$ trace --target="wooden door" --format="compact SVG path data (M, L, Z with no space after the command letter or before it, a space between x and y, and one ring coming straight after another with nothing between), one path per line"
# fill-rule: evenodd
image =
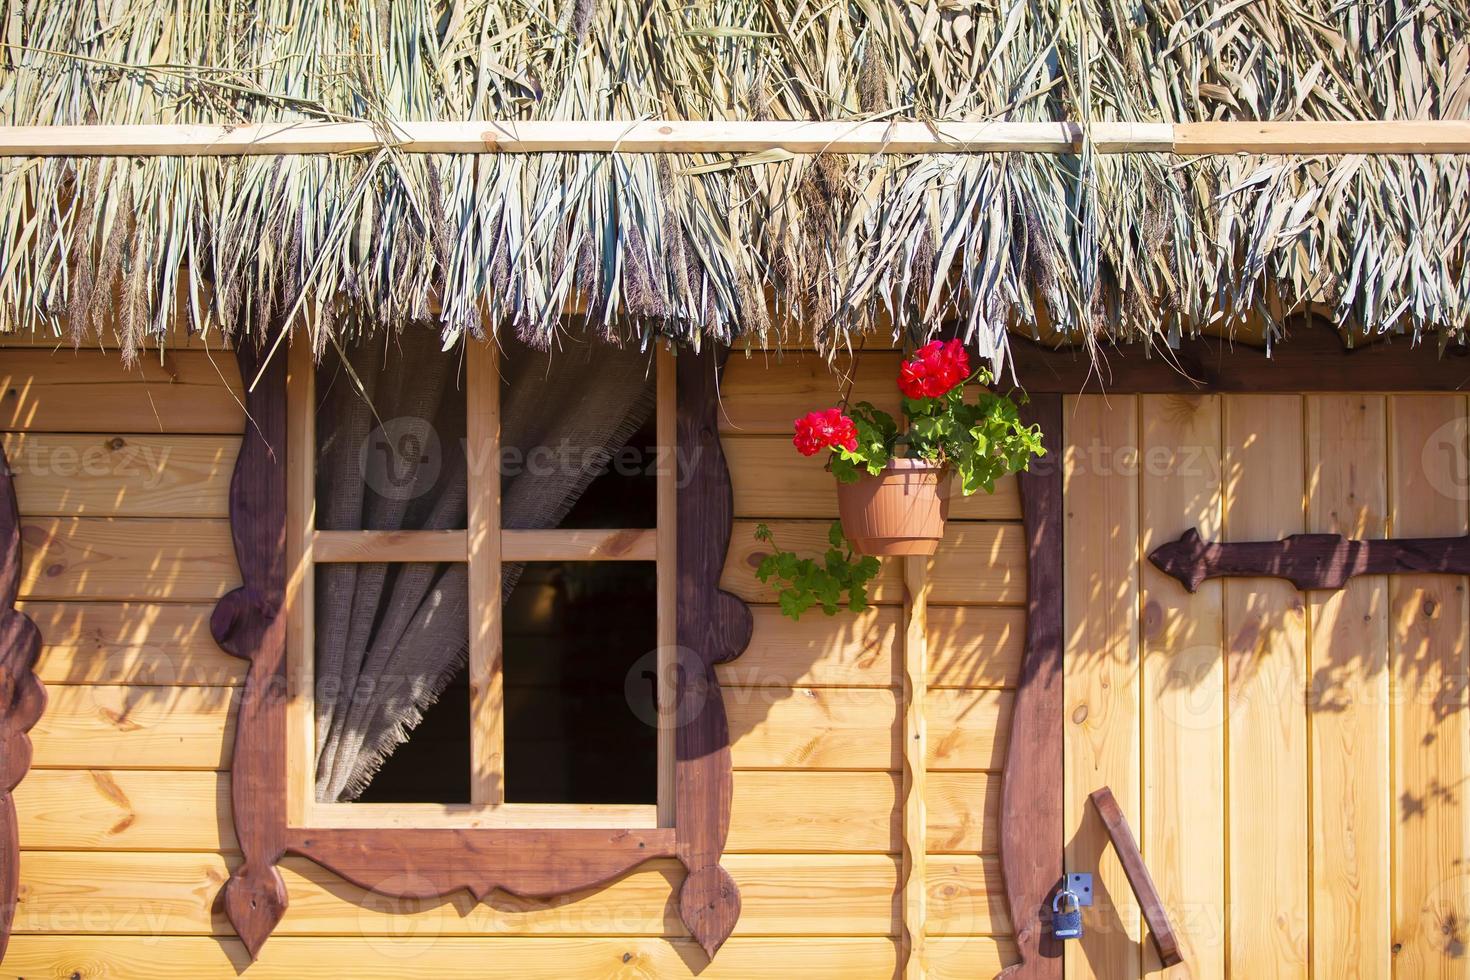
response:
M1462 801L1470 744L1467 582L1456 576L1363 577L1339 592L1302 592L1276 578L1207 581L1193 595L1145 561L1149 550L1195 526L1207 540L1262 540L1303 531L1336 531L1355 537L1450 535L1467 530L1466 399L1458 395L1082 395L1065 401L1066 605L1065 734L1067 867L1098 874L1097 905L1086 915L1087 935L1067 949L1068 978L1161 975L1135 903L1086 794L1110 784L1134 828L1184 945L1185 963L1162 973L1180 977L1462 977L1470 899L1470 817Z

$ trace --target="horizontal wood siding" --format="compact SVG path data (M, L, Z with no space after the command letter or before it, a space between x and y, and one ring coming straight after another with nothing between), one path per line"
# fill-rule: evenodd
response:
M243 664L218 650L207 630L214 600L238 583L226 519L226 492L244 418L234 360L182 336L163 357L148 352L127 372L116 355L29 339L0 354L0 438L16 469L27 551L20 607L38 623L46 642L39 669L52 692L50 708L35 732L35 768L15 793L22 839L21 896L5 976L237 977L247 960L217 908L218 891L239 858L231 821L229 766ZM831 477L789 445L791 418L840 397L841 376L814 355L765 360L733 358L724 393L726 448L734 477L736 522L723 585L754 603L755 636L745 656L720 668L730 715L736 790L726 865L742 890L743 912L735 933L711 966L687 937L672 901L678 865L654 862L607 886L546 904L498 894L478 905L463 896L407 903L365 893L302 859L283 865L291 909L246 977L453 976L474 962L476 976L891 977L897 965L901 635L900 565L887 561L866 613L789 621L753 574L764 548L753 536L755 522L768 522L785 548L818 549L837 510ZM1025 572L1015 480L1003 480L995 495L955 500L952 529L933 563L929 616L928 930L931 977L991 975L1014 957L997 859L1000 776L1022 650ZM859 358L859 395L894 404L891 350Z
M239 374L232 355L185 351L142 357L134 367L124 371L117 356L96 351L58 352L35 350L6 350L0 365L0 430L30 432L74 432L103 434L180 433L206 433L237 437L243 430L244 412Z
M16 936L7 955L5 970L24 975L149 978L153 980L239 980L241 974L255 980L340 980L344 976L393 978L397 980L440 980L472 970L477 980L523 980L551 968L557 977L657 977L663 980L728 980L761 977L800 977L804 980L890 980L896 967L896 946L884 937L733 938L710 964L692 940L612 938L591 935L565 938L519 937L406 937L387 940L359 935L347 937L277 937L267 944L254 965L238 940L195 937ZM1008 942L983 938L941 939L931 956L936 978L988 976L998 972L1012 954Z
M367 922L372 932L436 935L580 935L595 930L611 935L684 937L685 931L667 896L683 873L676 861L652 862L600 890L548 903L499 894L477 905L455 896L436 900L393 899L352 886L306 859L288 858L281 867L294 914L283 920L275 935L343 935L355 933ZM36 934L74 929L107 934L234 935L214 900L214 892L238 863L236 854L219 852L147 853L27 850L21 866L28 890L18 931ZM755 855L731 855L727 866L748 904L736 928L736 936L885 935L897 928L896 859L888 855ZM1008 925L994 857L954 856L932 861L929 876L933 902L931 928L935 935L1006 932Z
M54 687L45 714L34 730L35 765L54 768L229 769L237 688L194 686L160 687L67 684ZM895 692L888 688L726 688L725 695L736 767L750 769L893 770L899 763L892 731L896 715ZM930 742L929 766L933 769L1001 770L1012 697L1009 691L950 689L934 691L929 700Z
M52 850L236 850L228 792L228 773L208 770L33 769L15 797L25 847ZM737 773L728 853L898 853L899 827L894 807L898 783L894 773L773 770L742 770ZM929 836L932 850L947 853L995 854L999 780L996 774L981 772L943 772L931 774L929 796Z

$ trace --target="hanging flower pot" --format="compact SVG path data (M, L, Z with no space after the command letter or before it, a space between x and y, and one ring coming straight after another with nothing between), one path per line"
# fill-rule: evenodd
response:
M754 536L772 549L760 559L756 579L774 589L782 613L795 619L814 606L830 616L844 609L857 613L867 607L868 587L881 568L876 556L933 555L943 535L951 484L958 478L961 493L993 492L998 477L1026 468L1031 458L1044 452L1038 426L1022 424L1016 404L1009 396L986 389L993 377L983 369L972 372L960 340L927 344L901 364L897 382L902 395L903 431L893 416L866 402L811 412L795 421L794 446L808 458L826 452L828 468L836 479L840 520L830 526L826 550L808 558L780 548L770 527L759 523ZM974 382L979 396L967 401L966 384Z
M837 484L838 509L844 534L861 554L876 556L933 555L943 537L948 508L950 481L946 467L921 459L898 458L889 460L877 476L864 474L853 482Z
M805 457L828 451L828 467L837 481L842 533L857 553L873 556L932 555L943 536L951 478L958 477L961 493L993 492L997 478L1026 467L1033 456L1043 454L1038 427L1022 424L1016 402L1006 395L986 390L993 378L985 369L971 371L968 353L959 340L931 342L901 363L897 383L902 395L903 430L893 416L866 402L808 413L795 421L794 445ZM975 400L966 398L966 385L973 382L979 389Z

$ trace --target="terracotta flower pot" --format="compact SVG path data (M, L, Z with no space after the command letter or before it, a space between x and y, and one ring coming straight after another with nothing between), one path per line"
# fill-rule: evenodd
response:
M948 508L949 478L945 469L919 459L896 458L891 460L879 476L863 476L857 482L837 485L839 513L844 534L859 553L876 556L933 555L943 535Z

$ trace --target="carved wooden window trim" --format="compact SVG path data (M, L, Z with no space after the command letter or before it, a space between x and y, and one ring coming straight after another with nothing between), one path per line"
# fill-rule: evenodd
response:
M33 750L27 732L39 721L46 704L46 691L35 671L41 648L41 634L30 618L15 608L21 580L22 550L19 513L13 478L3 447L0 447L0 962L4 959L19 895L19 836L18 819L12 794L29 770Z
M732 785L728 725L714 667L743 653L752 632L751 612L739 598L718 589L733 519L732 491L717 432L717 386L724 350L685 351L673 359L677 390L672 426L680 453L673 519L679 531L674 546L677 585L667 594L675 618L668 672L676 679L666 727L673 751L670 795L660 792L660 816L651 826L391 826L361 827L325 826L314 820L307 793L290 794L288 743L295 691L286 650L292 639L288 560L308 533L299 519L289 516L288 479L309 479L314 444L293 431L288 399L299 397L303 386L288 384L288 372L312 370L299 341L292 356L270 356L270 347L242 343L235 353L247 388L248 421L229 494L232 534L244 584L221 599L212 615L212 632L223 650L251 662L238 714L231 789L236 833L244 859L224 888L225 913L253 958L287 910L287 894L276 866L287 852L308 858L359 886L392 897L431 898L466 889L479 900L497 888L524 897L546 898L600 885L653 858L677 857L689 872L678 893L681 919L711 957L733 930L740 908L738 889L719 863L728 831ZM470 342L468 360L470 371L495 370L487 345Z

